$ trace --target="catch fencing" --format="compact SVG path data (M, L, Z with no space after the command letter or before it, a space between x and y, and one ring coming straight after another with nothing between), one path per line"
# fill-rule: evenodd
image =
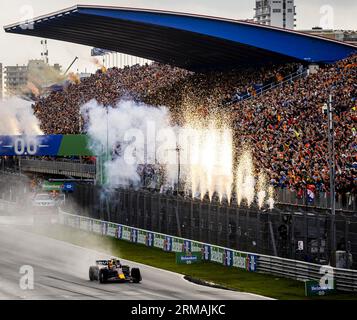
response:
M68 195L66 211L97 219L144 229L230 248L267 255L273 255L285 258L304 261L323 265L328 264L331 254L331 215L325 210L316 211L303 207L290 209L278 207L272 210L265 208L261 210L255 206L251 206L222 203L218 201L199 200L175 195L167 195L143 190L119 189L104 193L101 188L88 185L77 186L74 193ZM352 214L344 214L336 213L336 228L337 250L350 252L353 257L352 266L347 264L343 267L351 267L357 270L357 217Z
M120 224L85 217L67 213L60 209L58 222L64 225L90 232L132 242L135 243L161 249L167 252L200 252L205 261L215 262L227 266L240 268L252 272L256 271L256 255L251 253L242 252L187 239L132 227Z
M32 159L22 159L19 164L18 170L21 171L52 174L61 175L65 175L89 179L96 179L96 164L86 164L70 161L52 161ZM307 190L302 195L298 195L297 191L293 191L286 188L275 188L275 204L288 206L312 208L324 210L329 210L331 207L329 194L325 192L315 192L315 198L313 199L307 197ZM335 206L337 211L357 212L357 198L356 194L348 193L336 194L336 201ZM142 186L149 186L159 188L156 182L149 178L146 178Z
M333 276L336 286L336 290L357 292L357 271L351 270L333 268L329 266L323 266L316 264L281 258L234 250L227 248L155 232L106 221L99 220L72 214L59 210L59 223L70 227L97 234L111 237L147 246L161 249L167 252L201 252L202 256L205 261L214 262L229 267L234 267L246 270L250 272L257 272L280 276L300 281L311 280L324 281L324 277L327 275Z

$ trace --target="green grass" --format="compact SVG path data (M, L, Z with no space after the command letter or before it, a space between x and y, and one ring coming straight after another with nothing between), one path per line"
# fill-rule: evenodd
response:
M33 229L32 231L55 239L69 242L73 244L111 254L119 257L125 259L190 276L194 278L211 282L233 290L258 294L277 299L290 300L299 300L303 299L310 300L340 299L353 300L357 299L357 294L340 293L329 296L307 298L304 294L304 283L298 281L262 274L249 272L233 267L229 268L215 263L205 262L201 264L183 265L177 265L175 262L175 253L168 253L156 248L149 248L143 245L135 244L125 241L97 235L63 226L49 226L46 230L40 229Z

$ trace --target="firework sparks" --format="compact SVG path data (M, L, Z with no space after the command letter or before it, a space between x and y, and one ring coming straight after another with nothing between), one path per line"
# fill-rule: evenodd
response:
M263 207L265 199L267 194L266 189L266 176L264 172L262 171L260 171L258 179L257 188L257 203L260 210Z

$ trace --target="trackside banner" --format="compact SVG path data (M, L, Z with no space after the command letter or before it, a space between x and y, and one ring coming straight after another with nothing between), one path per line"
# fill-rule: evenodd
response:
M113 223L70 214L60 211L58 220L60 224L86 231L127 241L151 247L155 247L168 252L172 252L178 254L196 253L200 255L204 261L208 261L218 263L230 267L234 267L246 270L252 272L256 272L257 255L240 252L230 249L172 236Z

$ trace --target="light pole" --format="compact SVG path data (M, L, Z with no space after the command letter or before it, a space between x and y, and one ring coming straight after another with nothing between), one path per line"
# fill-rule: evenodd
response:
M333 117L334 109L332 105L332 95L330 95L329 100L327 106L328 132L328 150L329 158L330 180L330 192L331 214L331 228L330 232L331 246L331 264L334 268L336 265L336 236L335 213L335 150L334 146L335 142L334 135L334 124Z
M177 187L178 195L180 191L180 177L181 165L180 161L181 155L181 149L179 145L177 144L176 150L177 154L178 168Z
M175 151L177 156L177 193L179 194L180 187L180 183L181 167L181 148L179 144L177 142L175 149L165 149L168 151Z
M79 119L78 117L79 123L79 134L82 134L82 117L80 109L79 111L79 115L78 113Z
M110 160L109 147L109 106L107 106L106 111L106 118L107 122L106 129L106 159L108 163L111 159Z

